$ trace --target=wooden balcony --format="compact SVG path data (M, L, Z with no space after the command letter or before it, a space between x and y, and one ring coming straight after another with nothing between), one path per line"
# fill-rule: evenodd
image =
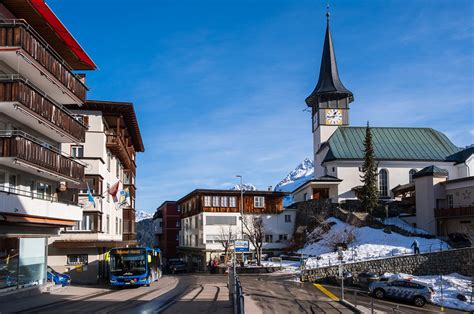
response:
M76 119L64 108L50 99L42 95L39 90L25 80L17 76L0 78L0 102L15 102L20 104L27 108L29 112L38 117L44 119L46 123L51 124L58 128L60 132L65 133L71 137L74 142L84 142L87 127ZM37 121L30 119L33 124L33 128L37 125Z
M469 206L465 207L445 208L439 208L435 209L435 217L438 218L448 218L469 217L474 217L474 206Z
M0 47L17 47L21 48L25 51L36 61L48 71L54 77L59 81L71 92L82 101L85 101L87 88L83 83L78 76L74 74L69 66L47 43L41 36L34 31L34 29L23 20L0 20Z
M40 142L23 132L19 131L2 131L0 134L0 157L8 157L13 158L20 162L37 169L35 173L39 170L67 180L79 183L84 180L84 166L70 157L64 156L58 151L44 143Z
M131 151L125 143L123 136L114 131L106 131L106 145L109 150L116 156L117 156L126 170L130 170L133 175L137 174L136 173L136 166L131 154Z

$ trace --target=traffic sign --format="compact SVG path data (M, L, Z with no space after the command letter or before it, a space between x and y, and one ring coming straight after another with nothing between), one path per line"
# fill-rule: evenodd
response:
M249 250L249 241L245 240L236 240L234 246L235 253L236 252L248 252Z

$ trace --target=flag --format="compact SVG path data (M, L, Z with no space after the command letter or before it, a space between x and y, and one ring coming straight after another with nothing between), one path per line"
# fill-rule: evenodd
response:
M94 208L96 207L95 201L93 196L90 190L90 188L87 182L86 181L87 187L87 194L89 203L92 203Z
M124 208L128 206L130 206L130 195L129 190L127 187L119 192L118 208L119 209Z
M117 195L119 189L119 185L120 181L117 181L117 182L110 187L109 186L108 192L112 197L114 202L118 202Z

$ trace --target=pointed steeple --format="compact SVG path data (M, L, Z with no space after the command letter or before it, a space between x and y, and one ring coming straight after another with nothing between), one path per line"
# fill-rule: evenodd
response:
M330 15L329 10L326 14L327 18L327 25L323 49L320 71L318 82L313 92L305 100L308 106L313 107L318 107L320 103L331 101L345 100L346 105L353 101L353 94L342 83L339 77L336 60L330 28L330 24L329 19Z

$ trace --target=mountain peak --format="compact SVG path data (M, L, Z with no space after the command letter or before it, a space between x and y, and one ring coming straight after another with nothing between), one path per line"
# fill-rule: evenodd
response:
M150 219L154 216L148 212L141 210L137 210L135 214L135 221L138 222L142 220L149 219Z
M257 191L257 188L252 184L241 184L243 185L238 184L231 188L231 190L235 190L252 191Z
M293 170L281 181L275 187L274 191L280 191L291 192L307 181L313 178L314 172L314 163L310 158L306 158Z

